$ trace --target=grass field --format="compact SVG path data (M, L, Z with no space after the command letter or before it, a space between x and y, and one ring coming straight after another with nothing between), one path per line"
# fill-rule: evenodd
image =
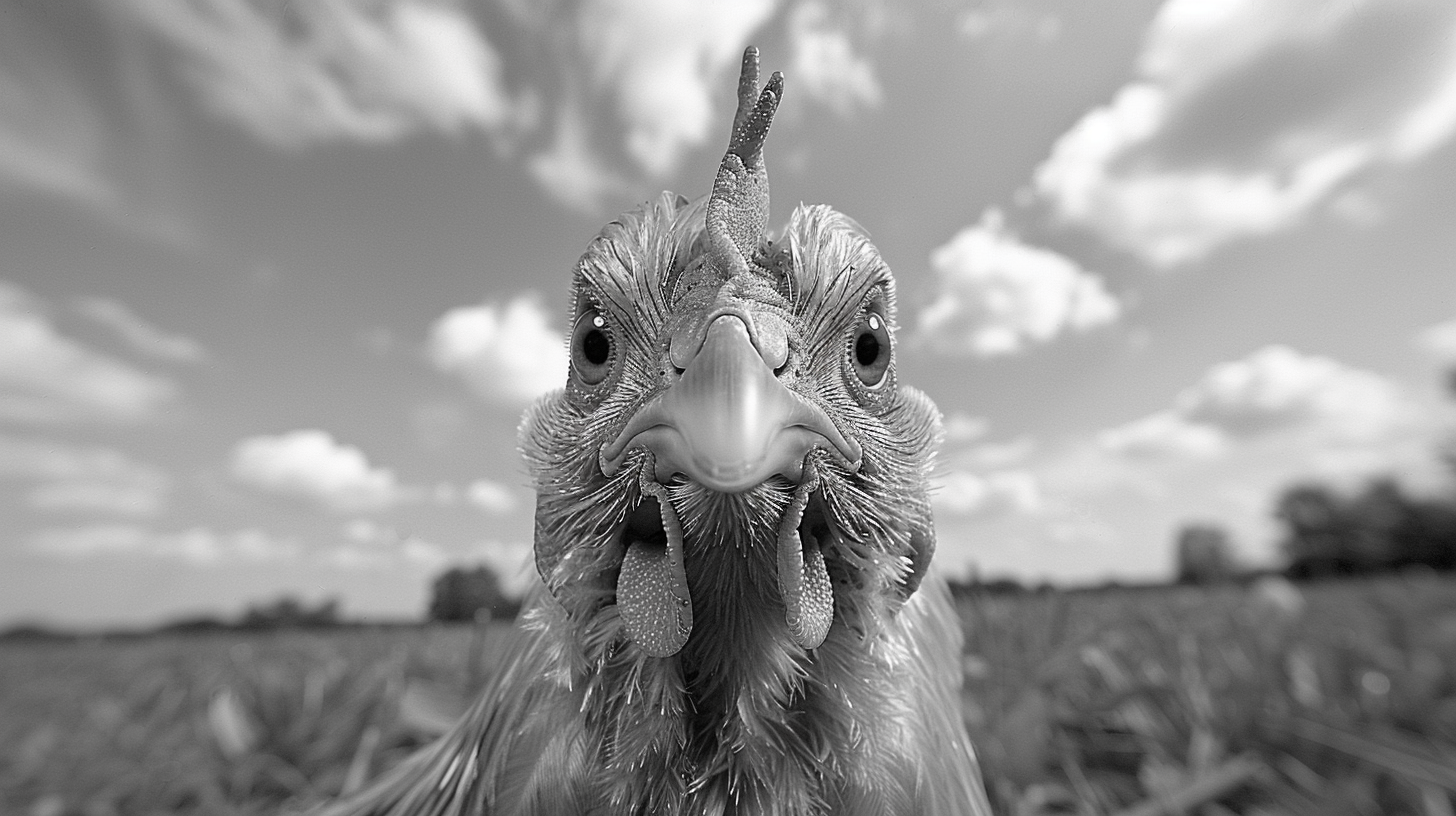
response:
M959 604L967 626L965 717L980 750L993 800L1002 814L1451 814L1456 785L1456 579L1419 575L1299 587L1272 581L1252 586L964 596ZM434 626L0 643L0 813L22 816L272 813L359 785L444 729L490 672L503 629Z

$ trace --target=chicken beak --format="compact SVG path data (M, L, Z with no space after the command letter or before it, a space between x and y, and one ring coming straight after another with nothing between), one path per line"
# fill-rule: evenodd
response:
M650 401L631 418L621 433L601 449L602 470L609 476L619 470L628 450L639 445L653 451L658 483L664 483L678 473L713 490L728 493L743 492L778 474L800 483L806 454L815 446L826 448L850 470L859 468L860 447L841 433L822 409L786 386L761 356L742 317L724 313L713 320L698 351L687 364L679 381Z

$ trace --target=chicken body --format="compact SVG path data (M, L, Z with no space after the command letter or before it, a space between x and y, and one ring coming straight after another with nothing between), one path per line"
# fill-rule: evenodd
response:
M769 194L761 147L783 86L777 73L760 93L756 50L745 55L732 139L710 196L695 202L667 193L606 226L580 259L573 284L572 368L565 389L542 399L524 418L520 439L537 487L535 562L543 583L528 601L515 641L490 687L455 730L361 795L325 810L329 815L721 814L990 814L972 750L959 717L961 630L943 585L922 579L935 545L926 481L940 432L938 412L924 395L895 381L894 284L889 269L857 224L828 207L798 207L778 240L765 236Z

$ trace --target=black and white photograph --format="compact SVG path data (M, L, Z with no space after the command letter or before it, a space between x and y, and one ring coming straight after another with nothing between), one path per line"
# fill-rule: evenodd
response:
M1426 0L0 0L0 815L74 816L1456 816L1456 2Z

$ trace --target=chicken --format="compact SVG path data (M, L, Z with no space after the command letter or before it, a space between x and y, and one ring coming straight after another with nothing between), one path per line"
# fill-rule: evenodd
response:
M959 715L961 631L943 584L923 580L935 546L926 479L940 432L939 414L927 396L896 382L894 282L889 269L858 224L827 206L798 206L779 240L766 237L769 191L761 149L784 87L778 72L758 88L758 52L746 50L730 144L706 201L665 194L605 226L574 272L570 370L565 389L542 398L523 418L520 441L536 486L535 565L543 583L527 603L516 639L493 682L456 729L358 796L325 809L328 816L483 814L990 814L975 758Z

